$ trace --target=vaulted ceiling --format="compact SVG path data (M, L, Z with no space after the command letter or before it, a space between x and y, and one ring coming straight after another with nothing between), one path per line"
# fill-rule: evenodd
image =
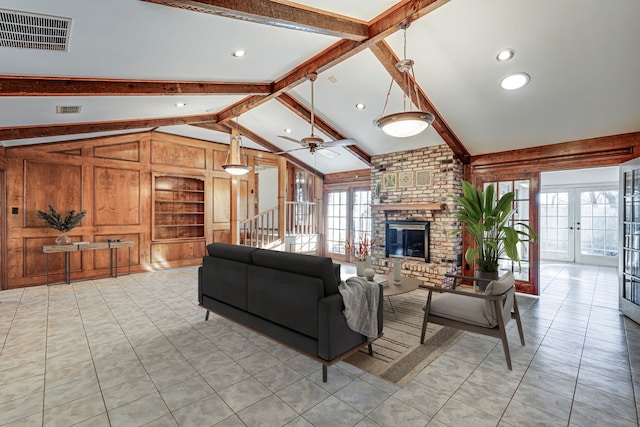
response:
M68 19L70 30L66 50L46 50L11 46L7 41L0 43L0 143L5 146L61 141L150 129L228 144L230 128L239 127L247 147L277 152L300 147L278 135L299 139L309 135L310 73L318 72L315 88L316 134L326 141L354 137L356 146L331 148L331 157L300 150L286 154L326 174L368 167L369 156L447 143L463 160L475 155L640 131L640 55L636 46L640 36L640 3L636 0L597 1L591 0L536 1L526 0L323 0L277 1L189 0L0 0L0 14L4 19L15 11ZM432 128L412 138L394 138L385 135L372 124L382 113L391 78L398 75L393 66L403 55L403 35L397 24L408 19L412 22L407 31L407 56L414 60L420 103L437 116ZM522 89L507 92L500 87L500 79L513 72L527 72L531 82ZM402 90L394 82L386 113L402 110ZM496 53L505 47L516 51L512 61L497 62ZM56 107L81 106L77 114L56 114ZM248 52L242 58L230 55L239 48ZM0 34L6 35L7 26L0 26ZM365 110L354 107L363 102Z

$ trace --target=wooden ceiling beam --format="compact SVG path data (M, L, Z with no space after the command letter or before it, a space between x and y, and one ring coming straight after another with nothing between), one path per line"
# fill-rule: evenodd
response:
M367 24L345 17L315 9L297 6L288 3L265 0L240 1L234 0L142 0L147 2L235 19L295 30L337 37L342 39L361 40L368 38L368 28Z
M194 124L194 126L200 127L205 129L221 131L230 134L233 129L237 129L242 136L244 136L273 153L281 152L283 150L249 129L240 125L235 122L228 122L223 124L211 123L206 123ZM324 179L324 174L288 153L281 154L291 163L310 172L323 179Z
M369 47L370 49L402 90L409 96L415 105L421 105L422 109L432 113L436 116L432 126L454 153L464 164L468 164L471 158L470 154L441 116L419 85L415 81L411 75L406 75L396 68L396 64L399 59L385 41L381 41ZM405 77L408 77L410 88L417 88L417 93L405 87Z
M230 95L237 94L248 95L269 94L273 91L270 83L222 82L206 82L143 80L100 79L86 78L38 77L20 76L0 76L0 96L155 96L178 95Z
M311 117L311 110L287 93L282 93L277 99L280 103L300 117L310 123ZM336 129L322 118L315 111L314 122L316 127L323 132L335 140L346 139L349 138ZM360 160L371 166L371 156L356 145L342 147L350 151Z
M399 30L399 24L403 22L409 17L414 20L424 16L430 12L447 3L450 0L406 0L373 20L369 25L369 38L363 41L341 40L298 66L272 84L272 93L263 97L249 96L237 103L218 112L220 122L225 122L280 95L308 79L310 73L320 73L350 58Z
M152 128L175 125L192 124L200 122L215 122L217 118L215 114L208 114L206 115L185 116L175 117L144 119L126 120L102 122L89 122L70 124L51 124L31 126L5 127L0 127L0 141L14 140L65 135L113 131Z

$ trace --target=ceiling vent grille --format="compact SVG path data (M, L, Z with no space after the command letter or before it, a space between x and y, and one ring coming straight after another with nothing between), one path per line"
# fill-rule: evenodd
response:
M0 47L9 47L46 50L67 51L68 45L71 19L67 18L29 13L4 9L0 9Z
M80 113L82 106L79 105L75 106L62 106L58 105L57 107L56 105L56 114L76 114Z

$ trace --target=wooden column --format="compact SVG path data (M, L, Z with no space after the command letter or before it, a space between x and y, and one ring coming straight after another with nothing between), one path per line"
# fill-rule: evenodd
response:
M283 157L279 157L278 160L278 236L285 236L285 214L287 195L287 160Z
M241 194L240 187L240 176L231 175L230 186L231 184L230 197L230 224L231 244L240 244L239 226L240 216L240 198ZM228 163L231 164L239 164L239 153L238 138L239 134L237 128L232 128L230 141Z

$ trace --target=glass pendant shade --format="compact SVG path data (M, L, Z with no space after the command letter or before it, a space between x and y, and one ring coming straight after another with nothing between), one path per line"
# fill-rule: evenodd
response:
M388 115L381 118L376 121L376 125L384 132L389 135L395 137L408 137L416 135L423 131L429 126L431 125L435 118L433 114L427 112L407 111Z
M238 164L226 164L221 167L229 174L238 176L247 174L251 169L251 167L246 165Z

